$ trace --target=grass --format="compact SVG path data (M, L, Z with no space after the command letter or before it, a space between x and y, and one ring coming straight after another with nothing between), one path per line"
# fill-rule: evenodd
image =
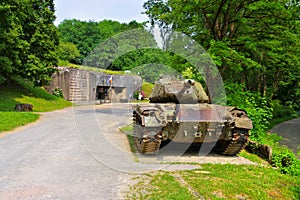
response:
M127 136L128 141L130 148L130 150L133 154L134 152L135 157L134 155L134 160L135 162L139 162L139 160L135 153L137 153L136 151L133 135L132 136L133 130L133 124L130 124L126 126L120 128L120 131L124 132Z
M127 199L144 199L159 200L163 199L182 200L186 200L193 199L193 196L189 193L188 189L176 181L175 177L171 175L168 173L158 173L160 174L150 175L150 174L143 178L138 184L133 187L132 187L134 192L130 194L127 195Z
M300 191L300 181L295 177L281 174L276 170L269 167L265 167L249 165L234 165L228 164L224 165L218 164L203 164L201 169L187 171L167 172L160 172L141 177L139 183L131 187L130 191L127 195L127 199L199 199L199 197L203 197L205 199L286 199L299 199ZM205 171L209 173L201 173L201 171Z
M39 115L34 112L46 112L61 109L66 107L71 106L71 103L48 93L42 88L38 87L34 87L32 83L24 80L20 78L16 78L7 86L0 86L0 117L1 121L0 126L0 132L13 130L17 127L22 126L35 121L39 118ZM15 105L19 103L27 103L33 105L33 112L16 112L14 110Z
M127 125L123 127L120 128L121 131L125 133L132 133L133 129L133 124L128 124L130 125Z
M143 99L145 100L134 100L130 103L136 103L137 104L143 103L147 103L151 102L147 99Z
M77 68L79 69L91 71L104 73L112 75L123 75L126 73L123 71L116 71L104 69L93 67L83 66L70 63L67 65L68 67Z
M36 121L39 117L39 115L34 113L22 112L0 112L0 117L1 121L0 128L0 132L13 130L14 129L17 127L26 125L27 124Z
M240 152L239 155L240 156L241 156L253 162L257 163L261 165L268 165L269 163L257 155L253 154L250 153L245 150L244 150Z

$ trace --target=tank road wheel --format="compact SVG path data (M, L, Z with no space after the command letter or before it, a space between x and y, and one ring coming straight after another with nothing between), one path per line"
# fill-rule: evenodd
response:
M139 153L144 153L142 152L143 150L143 144L142 139L138 138L139 137L134 137L134 142L137 149Z
M216 148L218 152L224 155L233 156L238 154L242 150L246 147L248 140L249 142L249 137L248 130L240 129L236 129L233 134L234 135L232 139L229 141L219 141Z
M137 149L139 153L144 154L151 154L155 155L158 153L160 146L162 137L160 132L153 136L147 136L144 134L145 130L145 127L139 126L141 125L134 124L134 142Z

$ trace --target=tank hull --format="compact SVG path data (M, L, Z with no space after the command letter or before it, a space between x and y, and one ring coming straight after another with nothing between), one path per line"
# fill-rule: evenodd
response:
M144 104L133 106L134 132L134 136L139 153L158 153L161 142L162 142L171 140L178 143L192 143L215 142L220 153L228 155L235 155L243 149L249 138L249 131L252 127L252 122L247 116L245 111L236 108L203 103L193 104L186 104L165 103L161 104Z

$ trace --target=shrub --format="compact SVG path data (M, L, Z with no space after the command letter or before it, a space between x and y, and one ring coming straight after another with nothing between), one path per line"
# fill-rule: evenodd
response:
M273 100L271 103L271 105L273 109L273 118L283 118L289 116L297 115L296 111L291 107L282 105L282 103L278 100Z
M272 161L271 162L272 166L277 167L282 173L289 174L295 176L300 176L300 160L297 159L293 151L287 148L287 147L276 145L273 149Z
M64 97L63 94L63 93L62 89L58 88L54 88L56 89L52 89L52 92L54 96L62 98Z

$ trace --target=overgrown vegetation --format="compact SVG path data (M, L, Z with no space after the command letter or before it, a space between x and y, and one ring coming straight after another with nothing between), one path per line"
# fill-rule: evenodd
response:
M139 179L139 183L131 187L129 194L127 194L127 199L203 199L272 199L299 199L300 195L300 180L292 176L280 174L278 171L268 167L241 165L234 165L228 164L224 165L218 164L204 164L198 169L188 171L166 172L162 172L147 174Z
M1 120L0 127L0 132L12 130L17 127L22 126L31 122L36 121L40 116L34 112L46 112L64 108L71 105L71 103L66 101L61 98L55 96L48 93L43 89L39 87L35 87L33 83L20 78L15 77L8 86L0 85L0 116ZM18 103L28 103L33 105L33 112L14 112L15 105Z

